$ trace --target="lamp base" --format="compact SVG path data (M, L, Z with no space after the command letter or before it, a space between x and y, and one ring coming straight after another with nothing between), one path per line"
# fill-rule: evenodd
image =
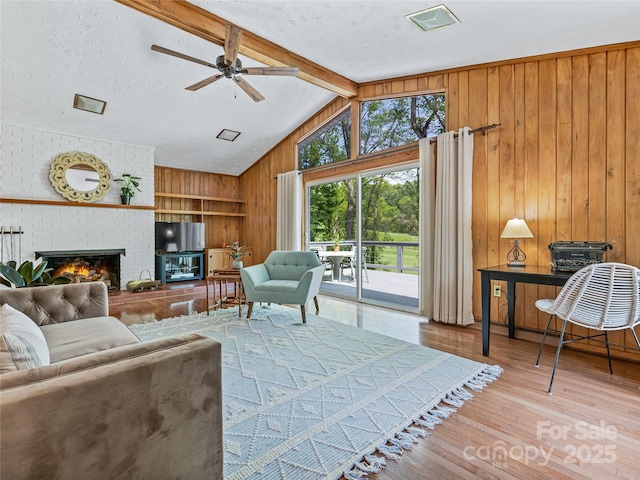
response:
M525 267L524 261L526 260L526 254L520 249L518 240L517 238L513 240L514 247L507 253L508 267Z
M521 261L512 261L507 263L507 266L512 267L524 267L525 265L525 263Z

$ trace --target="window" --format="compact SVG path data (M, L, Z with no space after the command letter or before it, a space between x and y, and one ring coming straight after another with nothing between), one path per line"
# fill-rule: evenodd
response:
M376 100L361 103L360 142L359 154L363 155L411 143L423 138L436 136L445 131L445 93L437 94Z
M299 166L300 170L306 169L345 160L350 158L351 140L351 109L349 107L321 128L305 139L299 145Z

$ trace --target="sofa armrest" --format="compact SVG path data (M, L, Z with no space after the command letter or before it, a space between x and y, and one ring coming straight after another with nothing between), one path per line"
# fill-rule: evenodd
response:
M269 274L264 264L258 264L252 266L241 269L240 272L243 284L244 290L252 293L255 289L254 287L269 280L270 280Z
M32 287L0 290L0 304L7 303L17 310L22 312L36 322L39 326L86 318L108 316L108 293L106 285L102 282L88 282L84 283L39 287Z
M139 344L124 346L34 369L17 371L0 376L0 421L3 433L0 437L0 478L99 479L134 478L163 478L222 479L222 437L221 346L217 341L193 334Z
M302 295L306 295L306 299L305 303L318 294L326 267L322 265L317 267L312 268L304 273L300 280L299 284L296 291Z

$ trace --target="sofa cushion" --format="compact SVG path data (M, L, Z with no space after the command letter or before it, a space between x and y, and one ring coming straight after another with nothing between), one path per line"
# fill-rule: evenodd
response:
M42 366L40 360L34 347L22 337L8 333L6 333L0 336L0 351L9 353L9 356L3 355L2 359L3 364L0 368L0 372L3 373L10 371L20 370L39 367ZM7 364L9 359L12 365Z
M43 333L33 320L23 313L17 310L8 304L2 304L0 312L0 336L7 333L18 336L32 346L38 357L40 365L48 365L50 361L49 349Z
M123 324L116 317L95 317L48 325L43 325L41 329L49 347L50 358L52 363L83 355L130 344L140 343L139 339Z

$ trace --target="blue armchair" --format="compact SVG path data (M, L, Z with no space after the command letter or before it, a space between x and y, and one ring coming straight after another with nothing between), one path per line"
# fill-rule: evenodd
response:
M305 306L313 297L317 315L319 311L317 296L319 291L325 268L314 252L306 251L274 251L269 254L264 263L241 269L240 273L248 306L247 318L251 317L253 302L262 302L300 305L303 323L306 323Z

